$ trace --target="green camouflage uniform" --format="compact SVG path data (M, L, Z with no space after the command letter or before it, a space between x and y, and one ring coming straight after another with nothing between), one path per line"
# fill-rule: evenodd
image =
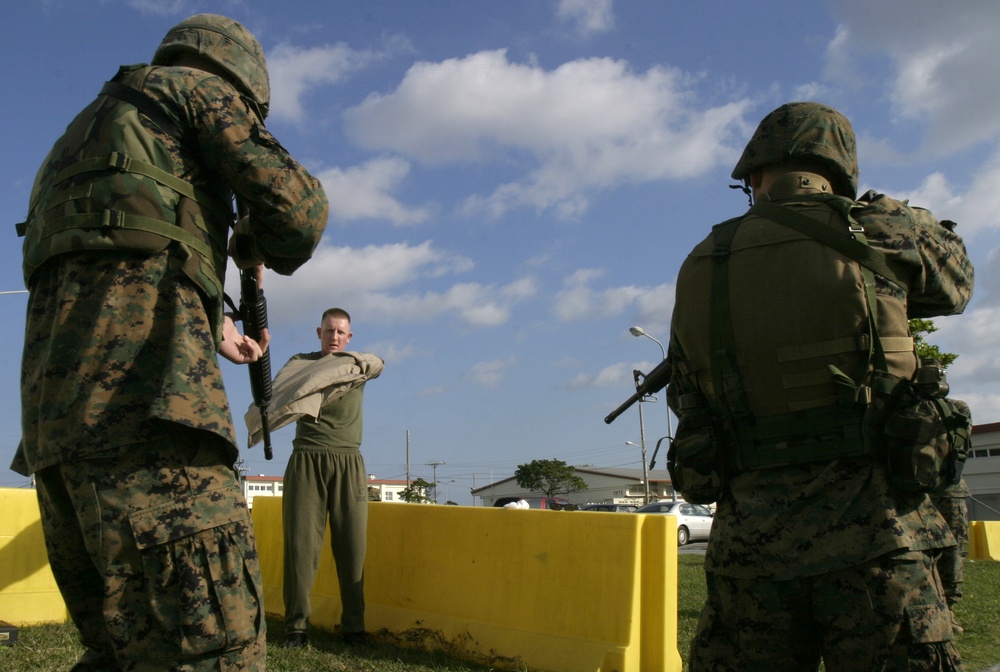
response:
M90 157L125 151L130 131L121 120L133 107L116 97L102 95L71 123L38 172L26 235L38 251L37 220L119 210L119 216L163 220L191 233L189 243L110 227L57 240L47 260L26 248L26 275L30 291L21 378L23 438L12 469L36 475L50 564L87 651L76 670L263 670L265 626L258 561L249 514L233 466L237 453L233 424L216 355L222 312L221 290L233 192L250 208L249 243L254 255L280 274L290 274L310 258L326 225L327 201L321 186L266 130L256 108L226 78L188 67L127 66L115 80L146 95L165 116L152 121L144 112L146 161L192 184L198 200L180 197L129 172L91 170L67 178L64 169Z
M956 543L926 494L902 495L890 490L884 464L864 456L732 472L719 502L705 561L709 594L690 653L691 672L733 670L817 670L822 657L829 671L938 670L962 669L932 563L938 550ZM836 401L836 389L829 376L777 376L774 370L785 364L776 354L819 341L856 343L865 330L867 310L859 271L831 278L830 252L812 238L750 213L732 239L729 261L729 289L736 363L748 405L759 416L785 414ZM928 213L879 194L855 205L852 215L862 225L869 244L889 256L891 265L909 279L909 292L877 276L878 334L891 337L908 337L906 318L960 313L971 297L974 273L962 242L949 222L940 224ZM683 425L685 396L714 400L710 335L714 234L690 253L678 276L669 355L673 368L668 398ZM824 192L800 188L810 177L788 189L771 189L770 199L845 230L844 211L851 199L832 195L824 178L812 174L813 184L826 183ZM831 362L850 372L865 361L863 348L853 344L853 351L812 355L820 372ZM911 343L909 352L886 353L891 372L907 378L917 366Z
M972 494L963 478L959 483L938 494L931 495L931 500L944 518L956 540L956 545L943 549L937 565L947 603L950 608L963 599L964 570L963 565L968 552L969 532L968 510L966 499Z

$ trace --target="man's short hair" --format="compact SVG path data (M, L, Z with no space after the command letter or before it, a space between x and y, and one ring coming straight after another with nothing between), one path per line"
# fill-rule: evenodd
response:
M341 318L346 319L350 324L351 320L350 314L342 308L335 307L333 308L329 308L322 313L321 322L325 321L328 317Z

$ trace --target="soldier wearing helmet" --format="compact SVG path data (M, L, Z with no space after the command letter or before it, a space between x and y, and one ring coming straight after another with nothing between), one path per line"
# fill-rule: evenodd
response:
M22 442L11 468L35 476L50 564L85 648L78 670L159 669L264 670L265 628L260 570L248 509L233 467L239 449L216 353L239 365L258 360L268 343L266 331L259 343L241 335L224 311L223 288L228 256L242 269L264 266L288 276L310 259L327 223L328 203L319 181L285 151L263 124L271 96L262 46L240 22L208 13L186 19L167 32L150 65L123 66L58 139L37 174L26 221L17 227L24 240L24 275L29 297L22 365ZM249 209L232 238L234 197Z
M899 489L885 457L886 435L871 422L881 386L911 378L918 366L907 319L961 313L972 296L973 268L953 222L936 220L928 211L871 191L857 198L859 174L854 132L848 120L835 109L811 101L784 104L762 119L731 175L752 195L750 211L718 225L688 256L678 274L668 357L674 366L667 397L680 422L667 460L674 486L687 500L718 503L706 560L708 596L688 658L692 672L763 668L775 672L818 669L821 659L829 670L961 669L948 612L935 577L934 556L956 542L926 494Z

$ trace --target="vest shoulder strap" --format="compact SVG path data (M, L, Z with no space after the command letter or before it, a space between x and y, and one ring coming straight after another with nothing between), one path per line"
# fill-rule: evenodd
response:
M889 266L886 256L882 252L869 246L863 238L864 231L860 226L850 225L849 232L853 235L841 235L800 212L771 202L763 201L754 204L749 211L808 236L830 247L865 267L904 288L909 287L909 282Z

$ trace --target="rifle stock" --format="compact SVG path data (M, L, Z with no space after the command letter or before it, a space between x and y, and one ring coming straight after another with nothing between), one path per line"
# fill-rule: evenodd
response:
M627 399L617 408L605 417L605 423L610 424L635 403L641 400L644 396L655 393L663 389L668 385L673 370L669 359L664 359L645 376L641 383L637 382L642 374L638 371L633 371L636 379L636 392Z
M268 328L266 299L263 290L258 286L255 268L240 270L240 300L239 313L244 325L244 333L259 343L263 330ZM273 452L270 435L268 409L272 396L272 385L270 351L268 350L255 362L248 363L248 368L253 399L260 413L264 455L267 460L273 459ZM241 217L247 214L242 208L238 208Z

